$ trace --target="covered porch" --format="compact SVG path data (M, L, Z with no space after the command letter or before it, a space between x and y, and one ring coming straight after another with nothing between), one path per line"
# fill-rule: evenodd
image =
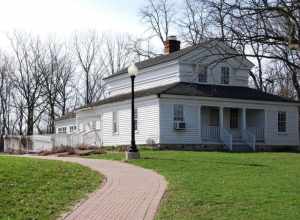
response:
M265 111L262 109L253 109L230 107L206 106L200 106L201 132L201 136L202 142L207 143L223 143L230 150L232 150L232 145L236 144L243 145L247 145L255 151L255 146L257 142L264 143Z

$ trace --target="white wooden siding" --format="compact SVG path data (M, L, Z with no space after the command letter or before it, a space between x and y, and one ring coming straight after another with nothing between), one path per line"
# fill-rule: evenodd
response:
M264 113L258 111L258 116L254 119L258 122L257 126L261 127L265 126L265 145L299 145L298 116L298 107L288 104L282 105L282 103L262 102L256 102L237 100L224 99L219 101L206 98L200 99L202 98L193 99L188 97L178 96L165 96L160 99L160 144L200 144L201 142L200 132L199 105L216 107L221 106L225 108L245 108L255 110L264 110L265 116L261 115ZM187 129L184 131L175 131L173 128L173 119L172 110L173 104L184 104L184 112ZM287 134L281 134L277 132L277 111L287 111ZM229 116L224 110L224 126L229 126ZM204 124L207 119L205 116L201 120ZM266 116L266 120L260 121ZM204 114L205 110L201 112ZM261 124L265 122L265 125Z
M178 63L173 61L173 62L161 64L154 67L150 67L145 69L142 69L137 76L135 80L135 90L137 91L165 85L170 83L179 82L179 67ZM130 78L127 73L122 75L107 79L105 81L108 91L109 96L112 96L131 92L131 82Z
M201 141L200 131L199 110L199 106L193 103L189 103L173 100L167 100L163 99L165 100L160 100L160 144L199 144ZM184 120L186 124L186 129L182 131L183 130L174 130L173 111L173 104L184 104Z
M130 101L121 102L110 105L105 105L105 107L99 107L97 111L101 111L103 115L102 135L103 139L103 146L125 145L129 145L131 140L131 118ZM136 106L138 110L138 130L136 133L136 144L148 144L150 140L154 141L155 143L159 143L159 109L158 98L153 98L149 99L150 98L136 99ZM117 111L119 115L119 130L118 134L113 134L112 129L112 111Z
M199 48L184 56L169 62L160 64L143 69L141 69L135 80L135 89L138 90L146 89L161 86L176 82L191 82L193 83L198 82L198 73L195 73L193 67L195 64L208 65L208 74L207 83L212 84L221 84L221 66L228 66L230 69L230 80L229 85L238 86L248 86L249 70L253 67L249 63L239 57L229 58L221 62L224 57L220 55L211 55L220 53L218 49L213 48ZM122 74L120 75L106 79L105 82L107 90L107 96L112 96L130 92L131 83L128 74Z
M286 107L281 107L270 109L266 110L266 129L265 134L266 144L275 145L299 145L299 141L298 116L298 111L297 107ZM286 111L287 115L287 132L285 133L279 133L278 130L277 119L277 115L278 111Z
M76 126L77 122L76 124L76 118L69 118L71 119L59 120L61 121L56 121L55 124L56 133L59 133L58 130L60 128L66 127L66 133L69 134L70 132L70 126Z
M100 126L101 114L95 111L95 107L92 108L78 111L76 115L76 120L77 126L79 131L88 131L93 129L93 123L96 123L96 129L100 129Z
M248 109L246 113L247 115L247 119L246 121L247 127L253 127L264 128L265 124L265 114L264 110L258 110Z
M220 56L211 56L207 59L207 53L204 51L199 51L200 56L193 60L187 59L183 59L180 63L180 81L186 82L197 83L198 81L198 73L194 69L195 64L207 66L207 84L217 84L221 85L221 67L226 66L230 68L230 73L229 86L243 86L248 87L248 76L250 68L244 66L239 63L234 59L228 59L222 62L217 60L220 60Z

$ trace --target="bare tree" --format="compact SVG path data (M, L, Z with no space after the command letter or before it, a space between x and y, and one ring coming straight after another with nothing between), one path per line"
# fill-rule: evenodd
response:
M10 103L12 92L11 94L11 89L12 83L10 77L10 76L13 72L13 69L11 60L7 55L2 52L0 52L0 120L1 134L6 134L10 133L9 121L10 115Z
M181 30L182 36L185 42L186 42L190 45L194 45L198 44L204 40L209 38L212 37L210 31L211 21L209 13L209 6L207 1L205 0L200 1L198 0L184 0L184 10L182 16L180 16L178 24L178 28Z
M10 101L11 103L12 89L11 91L12 86L10 78L10 76L13 72L13 69L11 60L7 55L2 52L0 52L0 152L3 151L4 141L3 136L11 133L10 121L11 111L10 112L11 108Z
M19 94L14 93L13 95L12 93L12 101L11 106L12 104L13 111L15 118L12 127L12 133L15 134L23 135L24 134L24 130L25 112L25 106L23 98L21 98L17 95Z
M41 43L39 39L23 33L14 33L10 39L12 47L16 60L16 65L17 67L15 72L12 76L13 82L17 91L18 91L20 98L24 98L24 104L26 111L26 119L27 135L32 135L34 130L34 125L36 121L40 116L43 112L35 112L36 108L42 105L41 98L43 94L42 85L43 87L43 78L41 73L39 69L39 63L40 59L42 59L44 55L41 48Z
M108 33L104 35L101 53L103 63L105 64L106 68L105 72L109 75L113 74L123 69L134 59L130 46L131 40L129 35L125 34L108 34Z
M129 49L134 56L136 61L141 61L145 59L149 59L153 57L160 55L158 54L160 53L156 52L155 47L151 41L152 37L149 37L143 38L137 37L139 38L131 39L129 46Z
M147 0L147 1L146 5L141 8L140 11L140 16L142 20L151 32L153 32L155 36L157 36L163 45L170 33L171 28L174 23L175 9L174 5L175 3L170 0Z
M78 106L79 103L78 98L78 91L76 82L74 82L74 78L75 66L70 56L68 60L68 57L64 62L63 69L62 67L61 72L60 79L58 83L58 92L59 96L57 101L58 107L61 111L61 114L64 115L71 109L74 110L76 106Z
M102 79L104 74L103 71L103 59L101 58L100 49L102 39L98 35L96 32L90 32L85 35L76 34L74 44L75 42L75 51L79 64L81 71L83 71L85 76L85 104L87 105L94 101L99 100L103 94L104 89L102 85Z
M42 74L44 84L43 89L45 94L44 99L46 100L48 117L47 124L48 122L47 131L49 133L55 133L55 118L59 115L58 110L62 105L64 115L65 111L67 98L66 95L66 86L68 86L69 81L71 78L72 71L70 71L70 60L69 55L66 50L65 46L56 42L52 40L47 43L46 52L46 56L42 59L39 60L39 68ZM63 95L62 97L59 95Z
M283 62L286 68L283 69L287 78L291 75L292 83L299 99L300 95L300 86L298 76L300 65L299 55L300 51L296 51L289 49L291 46L300 45L299 30L300 32L300 3L296 1L278 1L280 0L272 1L255 0L257 1L238 2L240 4L234 4L227 2L225 7L228 9L229 15L234 23L234 25L227 25L227 28L234 34L233 41L243 42L243 44L247 44L256 47L255 50L249 51L244 51L246 56L251 57L255 57L260 65L260 60L265 59L272 61ZM260 88L262 83L260 78L259 83Z

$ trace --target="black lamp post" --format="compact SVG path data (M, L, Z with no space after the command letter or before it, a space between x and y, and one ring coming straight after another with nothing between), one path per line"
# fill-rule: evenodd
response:
M126 159L138 159L139 157L139 152L135 142L135 125L134 121L135 107L134 103L135 99L134 94L134 82L135 78L138 73L138 69L136 65L134 64L132 64L128 69L128 73L131 79L131 145L126 153Z

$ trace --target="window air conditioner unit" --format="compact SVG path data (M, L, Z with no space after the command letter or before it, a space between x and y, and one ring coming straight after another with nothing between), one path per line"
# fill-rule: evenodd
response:
M174 129L177 130L185 130L186 127L186 123L183 121L175 121L174 124Z

